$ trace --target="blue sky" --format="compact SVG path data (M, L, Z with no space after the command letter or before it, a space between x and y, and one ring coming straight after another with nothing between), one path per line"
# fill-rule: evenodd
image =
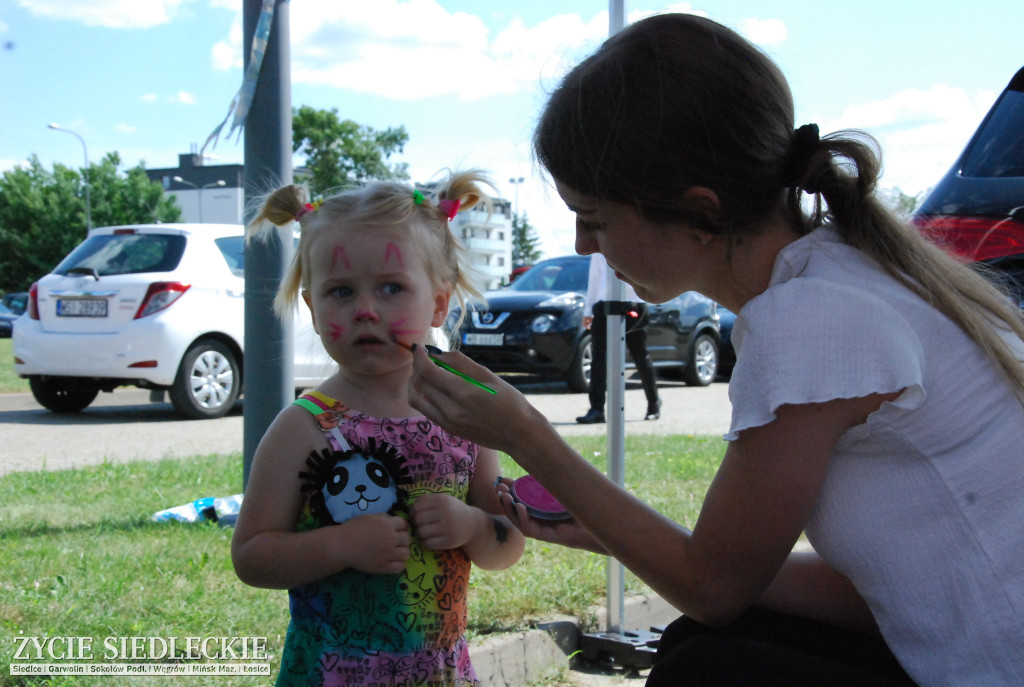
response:
M427 181L444 167L479 167L490 171L504 197L515 199L537 229L547 256L572 252L573 220L530 159L530 135L537 113L557 77L608 34L607 0L408 0L291 0L292 104L337 109L341 116L380 129L404 124L411 137L402 157L416 181ZM115 150L127 166L175 167L179 155L202 143L225 115L242 78L241 0L0 0L0 172L36 154L48 168L56 161L79 169L84 161L80 141L46 127L52 121L83 136L92 162ZM1007 0L963 2L795 0L724 0L676 4L647 0L626 0L629 18L670 9L698 12L741 31L777 61L791 82L799 123L817 122L823 131L859 127L880 138L886 156L882 186L914 194L926 191L949 167L999 92L1024 62L1020 29L1024 24L1024 3ZM242 142L222 137L207 164L242 162ZM518 188L508 183L510 177L526 178Z

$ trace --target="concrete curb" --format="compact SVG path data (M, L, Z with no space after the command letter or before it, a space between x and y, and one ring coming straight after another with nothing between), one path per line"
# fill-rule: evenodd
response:
M570 666L570 656L579 649L583 631L575 618L566 617L539 624L537 629L482 638L470 644L470 653L474 667L483 687L518 687L552 678ZM624 627L625 631L638 630L646 632L653 626L666 625L681 614L657 595L629 597L625 603ZM600 607L592 612L598 628L605 627L606 609Z

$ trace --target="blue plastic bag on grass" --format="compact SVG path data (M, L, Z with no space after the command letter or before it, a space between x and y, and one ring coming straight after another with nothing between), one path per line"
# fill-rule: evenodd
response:
M151 519L160 522L172 521L187 522L199 522L208 521L220 524L232 524L237 516L243 497L242 493L226 497L204 497L189 503L156 512Z

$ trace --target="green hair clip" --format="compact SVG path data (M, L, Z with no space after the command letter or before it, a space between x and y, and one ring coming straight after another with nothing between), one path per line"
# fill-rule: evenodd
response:
M413 191L413 196L414 204L421 205L424 201L424 197L422 193L418 189Z

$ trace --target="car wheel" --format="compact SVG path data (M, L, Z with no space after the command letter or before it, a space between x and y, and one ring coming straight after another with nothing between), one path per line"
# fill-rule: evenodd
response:
M30 389L37 402L45 408L55 413L76 413L89 406L99 393L98 387L84 383L66 381L50 380L45 381L35 378L30 378Z
M231 410L239 395L241 378L238 362L233 352L223 343L212 340L201 340L192 346L184 355L169 395L172 403L178 412L193 419L212 419L221 417Z
M566 375L566 379L571 390L580 393L588 392L590 387L590 378L593 359L593 348L590 334L584 334L579 341L574 358Z
M696 386L707 386L716 378L718 364L718 345L714 338L707 334L700 334L695 341L691 351L690 359L683 373L683 380L687 385Z

